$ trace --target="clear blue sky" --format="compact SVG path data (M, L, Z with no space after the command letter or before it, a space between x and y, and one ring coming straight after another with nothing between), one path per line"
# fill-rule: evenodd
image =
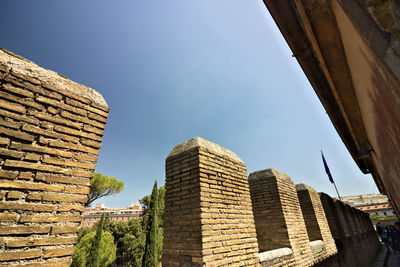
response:
M371 177L360 172L335 130L320 102L269 14L262 1L232 0L213 0L191 1L184 0L134 1L130 0L108 1L95 0L87 1L23 1L3 0L0 11L0 46L26 57L41 66L58 72L77 82L96 89L103 95L111 109L96 170L106 175L113 176L125 182L125 191L115 196L104 198L99 201L111 207L124 207L150 193L155 179L162 185L165 178L165 159L174 146L198 135L236 152L248 166L248 172L273 167L286 173L297 183L304 183L335 196L335 192L324 171L320 153L322 148L340 192L344 195L378 192Z

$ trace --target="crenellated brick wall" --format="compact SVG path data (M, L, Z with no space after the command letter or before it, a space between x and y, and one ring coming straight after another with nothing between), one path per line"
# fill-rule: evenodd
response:
M268 169L254 172L246 179L246 166L236 154L208 141L197 137L175 147L166 160L166 186L164 224L163 266L318 266L367 266L374 256L379 244L374 230L368 215L322 193L318 194L313 188L303 184L295 185L289 176L275 169Z
M69 266L77 238L78 229L89 191L90 181L96 163L109 110L102 96L92 89L68 80L67 78L49 70L44 69L25 59L1 48L0 53L0 229L0 265L21 266Z

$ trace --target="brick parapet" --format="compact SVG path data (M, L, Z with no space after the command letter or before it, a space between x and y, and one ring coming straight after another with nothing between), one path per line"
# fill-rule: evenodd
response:
M197 137L177 146L166 160L166 188L164 230L163 266L173 266L177 265L200 266L207 264L214 266L242 265L249 266L259 266L258 248L247 178L246 166L234 153L205 140ZM180 236L182 231L190 235ZM190 247L192 243L197 245Z
M95 168L109 109L100 94L91 89L73 82L62 76L39 67L31 62L5 50L0 50L0 223L0 263L18 266L62 266L69 265L77 238L78 229L89 191L90 179Z
M357 222L355 218L354 210L353 210L354 208L347 204L344 204L345 208L344 212L347 217L347 220L351 228L352 234L355 235L359 234L359 228L357 224Z
M356 222L357 228L358 226L358 230L362 235L365 231L362 219L361 220L361 215L360 213L361 211L355 208L353 208L354 215Z
M258 237L260 238L259 245L262 251L276 249L287 246L293 250L293 257L289 257L282 261L265 263L263 266L273 265L280 266L288 266L311 265L313 261L310 244L303 216L294 184L290 177L285 174L274 169L269 169L251 173L249 177L250 188L253 204L253 209Z
M338 212L335 206L333 199L328 195L324 193L319 193L320 195L321 203L324 209L328 223L332 236L336 239L344 239L345 237L345 233L343 228L342 223L339 218Z
M351 237L352 233L352 230L347 219L347 217L345 214L345 210L344 203L338 200L334 200L334 205L337 212L338 218L340 222L346 237Z
M329 226L335 242L338 252L336 258L336 262L341 266L354 266L354 261L352 256L353 247L349 245L349 240L346 236L344 226L344 219L341 220L339 214L342 215L342 211L330 196L324 193L319 193L320 195L321 202L323 206Z
M371 223L369 216L367 213L358 210L345 204L339 200L334 200L326 194L320 192L320 198L327 216L328 222L331 229L337 229L333 231L338 250L338 255L336 256L339 266L367 266L376 253L379 243L373 237L377 235L374 230L368 227Z
M366 266L375 254L377 247L369 218L365 213L356 210L338 200L334 200L323 192L319 194L308 185L298 185L297 189L290 177L274 169L270 169L254 172L246 180L246 166L236 154L217 145L200 138L194 138L174 148L166 160L166 188L164 229L163 266L309 266L313 265L324 266ZM318 233L311 232L318 229Z
M357 223L356 215L354 210L356 210L354 208L347 204L345 204L345 213L347 214L347 218L351 224L353 233L352 234L353 245L356 251L357 256L358 255L364 255L366 254L365 247L367 246L363 245L365 241L362 234L361 233L359 227ZM368 258L365 257L361 258L361 257L357 260L359 260L359 264L362 266L365 266L369 263L367 262Z
M297 184L296 188L299 199L300 204L303 214L305 221L306 226L310 241L321 240L323 241L323 246L322 250L316 253L313 253L314 263L315 264L324 260L338 253L335 242L332 236L326 216L320 198L319 194L312 187L302 184Z

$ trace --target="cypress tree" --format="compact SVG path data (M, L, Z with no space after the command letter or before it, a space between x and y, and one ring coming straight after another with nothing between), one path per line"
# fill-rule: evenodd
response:
M151 197L149 211L149 216L146 229L147 227L146 240L145 249L142 262L142 267L157 267L158 261L158 246L157 248L158 230L159 227L158 222L158 192L157 181L155 181Z
M87 267L99 267L100 263L99 261L100 257L100 245L103 228L104 220L104 214L103 212L101 219L97 228L96 234L92 242L91 248L90 248L87 261Z

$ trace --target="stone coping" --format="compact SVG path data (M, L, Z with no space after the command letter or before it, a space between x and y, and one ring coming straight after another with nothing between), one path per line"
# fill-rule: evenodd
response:
M3 48L0 48L0 65L2 65L14 73L20 74L31 77L35 77L39 81L42 83L51 85L57 88L65 90L82 97L86 98L99 105L104 107L108 107L108 106L102 95L93 89L77 83L70 80L64 76L50 70L42 68L33 62L9 51Z
M281 248L267 251L259 253L258 255L259 257L260 263L264 262L271 261L278 258L291 255L293 254L293 250L291 248L285 247L283 248Z
M305 191L316 192L316 190L310 186L303 183L299 183L301 184L296 184L296 190L299 191Z
M249 175L248 179L251 180L256 180L264 178L275 177L289 182L293 183L290 177L286 174L280 171L273 168L267 168L269 169L260 170L253 172Z
M199 147L203 148L229 158L233 160L244 164L244 163L237 155L237 154L229 150L209 141L200 137L195 137L187 141L176 146L170 153L168 157L171 157L177 155L194 148Z
M314 254L321 252L324 248L324 242L321 240L314 240L316 241L311 241L310 244L313 255Z

